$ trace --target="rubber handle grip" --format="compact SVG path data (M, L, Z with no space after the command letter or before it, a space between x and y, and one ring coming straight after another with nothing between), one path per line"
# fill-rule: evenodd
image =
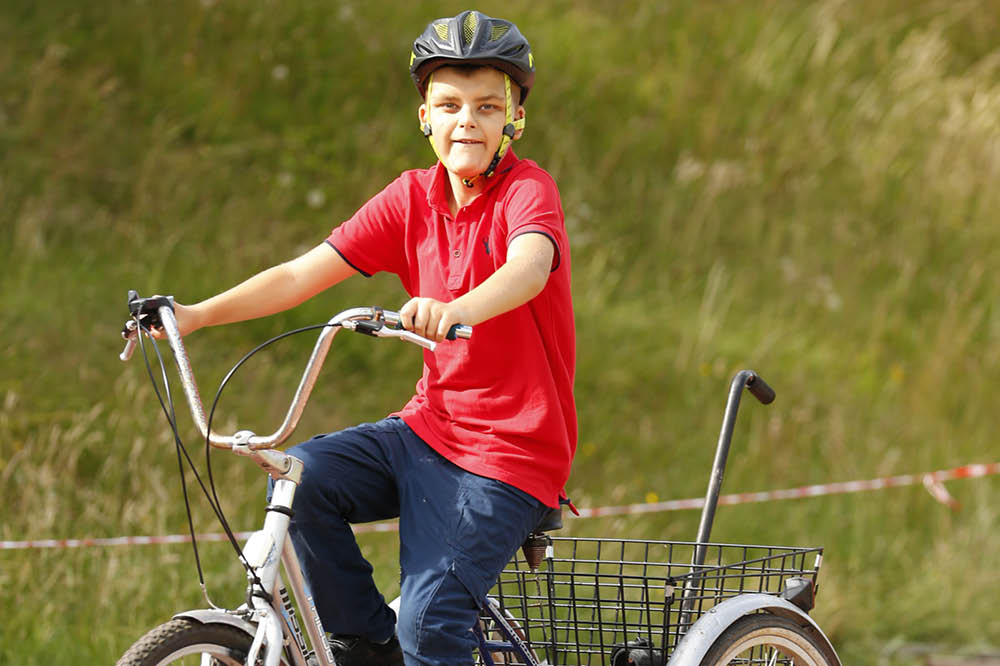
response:
M454 340L457 338L469 339L472 333L472 329L471 327L459 324L454 324L449 330L446 336L446 340Z
M473 330L471 326L456 324L451 326L451 327L446 335L446 339L452 341L458 338L467 339L471 338ZM401 322L397 320L393 323L389 323L390 327L398 330L402 330L405 328ZM392 320L387 321L392 322Z
M769 404L775 400L776 394L774 390L757 374L753 374L746 384L748 390L763 404Z

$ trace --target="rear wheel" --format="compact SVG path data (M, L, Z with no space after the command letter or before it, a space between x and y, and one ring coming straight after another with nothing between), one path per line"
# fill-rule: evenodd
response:
M180 665L242 666L254 638L237 627L224 624L204 624L187 618L176 618L153 629L138 640L117 662L117 666L164 666L169 664Z
M812 631L786 618L767 613L760 613L740 618L721 634L701 662L701 666L746 665L776 666L781 665L810 666L839 666L839 662L823 639L815 636Z

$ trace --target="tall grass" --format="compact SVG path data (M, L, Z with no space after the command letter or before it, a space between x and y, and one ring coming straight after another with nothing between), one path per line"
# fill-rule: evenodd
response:
M704 490L729 378L742 367L756 368L779 392L774 406L744 401L724 490L757 490L924 471L997 459L994 400L1000 372L998 177L1000 173L1000 13L991 1L532 3L481 3L482 11L515 19L533 41L540 72L519 154L540 161L559 181L572 241L579 352L580 446L568 491L579 506L697 496ZM186 530L175 453L141 363L115 360L126 289L167 292L191 302L310 247L402 169L429 164L433 157L415 127L416 99L404 68L409 42L427 20L459 11L448 3L13 2L0 9L0 303L0 486L4 502L0 539L19 539L178 533ZM1000 645L1000 578L992 561L1000 550L1000 480L991 478L947 484L962 509L945 509L920 487L720 509L713 537L722 540L826 546L817 617L849 664L906 663L897 646L925 642L956 653ZM182 608L202 605L189 547L147 546L0 552L0 584L8 590L0 624L0 663L112 662L142 632ZM379 417L405 400L419 371L418 353L341 335L299 433L305 435ZM189 346L206 399L230 364L263 338L360 303L400 304L404 298L394 278L350 281L284 316L192 335ZM286 342L251 363L223 398L221 418L226 427L273 428L312 342ZM252 529L262 516L263 479L243 461L217 455L212 459L224 506L237 529ZM698 516L677 514L570 521L570 533L692 539ZM201 546L213 600L238 604L243 580L225 544ZM366 534L360 539L388 595L397 586L394 536ZM217 531L204 502L194 503L198 530ZM199 461L202 452L183 412L182 431Z

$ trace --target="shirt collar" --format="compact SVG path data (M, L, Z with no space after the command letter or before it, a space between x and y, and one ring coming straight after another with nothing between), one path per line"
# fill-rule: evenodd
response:
M432 169L432 176L431 185L427 192L427 203L434 210L445 215L450 215L448 204L448 173L440 159ZM480 194L480 198L503 181L519 159L511 147L501 160L493 175L486 180L486 185Z

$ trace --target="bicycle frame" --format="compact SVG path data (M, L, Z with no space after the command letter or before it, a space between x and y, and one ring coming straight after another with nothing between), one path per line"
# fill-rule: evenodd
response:
M504 638L502 641L490 640L482 629L481 622L474 626L473 631L478 643L480 655L484 666L496 666L492 656L496 652L514 655L519 659L518 663L528 666L538 666L540 662L536 659L527 643L504 615L503 611L498 601L492 597L487 597L487 602L483 610L495 624Z
M235 612L218 609L204 609L183 611L174 616L189 618L202 623L219 623L235 626L255 637L246 663L254 663L262 648L264 652L263 663L268 666L279 665L282 651L286 646L293 666L336 666L313 600L308 593L298 560L287 534L290 508L298 479L282 478L276 481L274 493L262 529L252 534L242 551L262 584L257 586L251 581L252 590L250 598L254 608ZM292 599L300 609L312 649L305 642ZM280 454L291 461L293 477L301 473L301 463L291 456ZM280 572L281 565L288 577L291 594L290 599ZM263 590L271 590L266 596Z
M264 666L278 666L283 651L287 651L295 666L336 666L312 597L308 593L299 562L288 537L294 495L304 466L297 458L273 449L286 441L297 426L336 333L346 328L378 337L396 337L434 351L436 343L399 327L398 313L371 307L348 309L331 318L320 334L283 422L272 435L260 436L245 430L229 436L210 431L205 411L191 365L171 305L163 304L156 310L174 356L183 390L196 426L213 447L226 449L251 459L275 480L274 489L262 529L252 534L242 551L256 578L248 573L251 608L228 611L221 609L190 610L175 615L206 623L218 623L236 626L254 637L246 663L254 663L262 653ZM136 346L139 333L137 324L131 320L124 333L127 343L120 357L124 361L130 358ZM304 640L295 609L288 596L280 572L282 564L289 580L292 596L303 618L311 649ZM462 326L453 331L457 337L469 337L472 329Z

